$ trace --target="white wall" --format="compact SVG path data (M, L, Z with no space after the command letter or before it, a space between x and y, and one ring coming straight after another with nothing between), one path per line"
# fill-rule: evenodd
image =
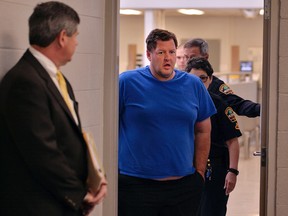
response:
M144 37L144 17L142 16L120 16L120 25L119 46L120 46L119 53L119 72L123 72L127 68L128 64L128 44L137 44L137 54L142 54L145 52L144 47L145 40Z
M171 31L176 34L179 42L183 39L187 39L197 37L208 39L221 39L220 68L221 72L229 72L231 68L230 60L231 62L231 46L236 45L240 45L240 59L245 60L249 57L248 49L251 47L258 47L262 48L263 26L263 17L259 16L254 19L247 19L243 17L218 17L220 16L212 17L190 16L167 16L165 21L167 30ZM141 54L145 52L144 47L145 38L144 35L144 16L120 16L120 72L125 71L128 63L127 55L128 56L127 50L128 44L133 43L137 44L137 52Z
M274 42L278 42L279 50L278 56L275 51L277 61L276 64L279 68L278 74L271 71L271 76L275 76L278 80L278 85L276 90L278 93L277 101L278 99L278 110L276 110L277 114L277 142L276 167L274 167L276 171L276 215L287 215L288 207L288 189L287 185L288 175L288 148L287 144L288 134L288 116L287 112L288 96L288 90L287 86L288 78L287 74L288 60L288 44L287 40L288 34L288 0L283 0L281 1L274 1L279 4L279 8L280 13L277 21L279 21L279 39Z

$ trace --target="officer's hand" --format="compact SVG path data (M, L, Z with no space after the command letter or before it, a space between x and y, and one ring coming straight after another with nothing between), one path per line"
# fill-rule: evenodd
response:
M234 189L236 185L237 177L234 173L228 172L225 179L224 189L226 189L225 193L227 194L225 195L229 195L229 193L231 193Z

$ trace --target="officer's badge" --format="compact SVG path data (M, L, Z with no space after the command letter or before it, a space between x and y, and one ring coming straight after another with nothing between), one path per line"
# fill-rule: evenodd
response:
M219 91L227 95L228 94L234 94L232 90L228 85L224 83L225 84L223 84L219 87Z
M228 118L232 123L236 123L235 128L236 129L240 130L239 129L239 126L234 112L232 108L231 107L227 107L225 111L225 113Z

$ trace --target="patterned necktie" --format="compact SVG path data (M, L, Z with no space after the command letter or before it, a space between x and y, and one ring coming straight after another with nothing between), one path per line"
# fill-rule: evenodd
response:
M65 101L69 109L72 114L74 113L74 109L72 109L69 95L67 89L66 81L65 80L61 72L58 70L56 74L60 89L60 90Z

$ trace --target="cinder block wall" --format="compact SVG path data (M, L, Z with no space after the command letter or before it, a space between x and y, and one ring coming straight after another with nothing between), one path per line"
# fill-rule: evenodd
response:
M80 15L81 22L79 27L78 46L72 61L62 68L63 73L67 76L73 87L79 104L80 114L83 127L94 135L99 154L101 159L103 158L103 101L104 89L103 85L104 81L104 24L105 0L87 0L83 1L71 0L61 0L75 9ZM29 46L28 39L28 19L37 3L44 2L35 0L0 0L0 80L4 75L18 60ZM92 215L102 216L102 205L96 207Z
M287 215L288 209L288 189L287 185L288 177L288 142L287 144L288 136L288 115L287 111L288 101L288 40L288 0L279 0L280 13L279 20L279 68L278 75L279 79L278 90L278 120L277 143L277 161L276 196L276 215L278 216Z

